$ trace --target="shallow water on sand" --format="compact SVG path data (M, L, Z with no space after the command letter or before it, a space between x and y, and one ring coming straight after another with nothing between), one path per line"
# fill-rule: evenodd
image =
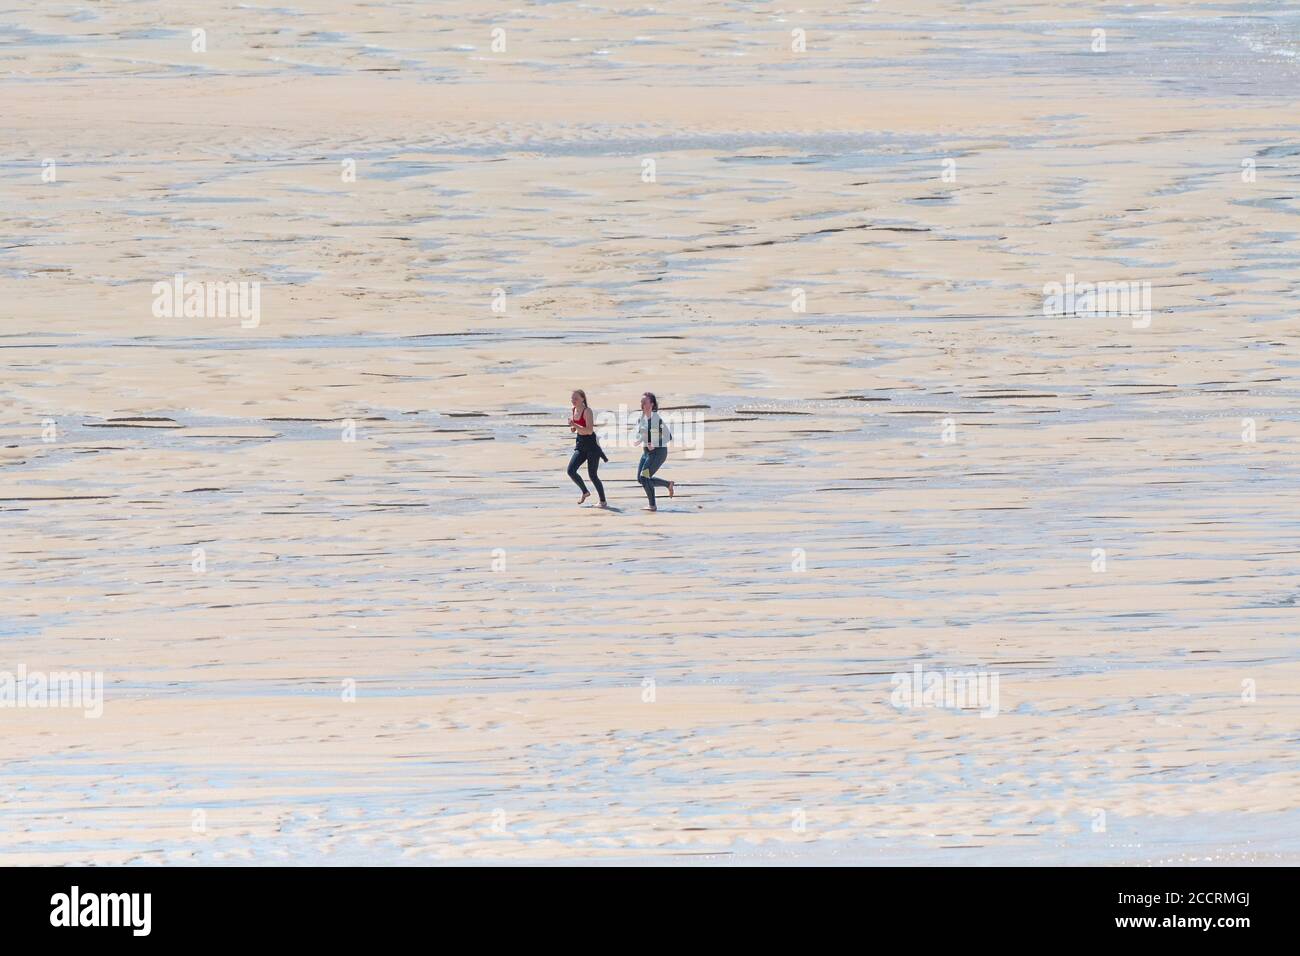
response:
M802 15L670 2L634 13L534 3L505 17L507 53L490 51L492 16L459 6L314 4L308 9L247 6L208 27L208 53L190 50L190 29L159 28L159 4L12 13L0 62L8 72L0 170L0 669L102 671L105 710L6 709L0 740L12 756L0 788L0 861L275 862L1295 863L1299 486L1295 285L1299 18L1273 4L832 7ZM666 407L699 416L701 444L674 446L661 474L679 483L654 516L642 513L635 450L607 435L601 471L613 508L575 508L564 403L575 386L602 412L655 389ZM152 285L178 273L197 281L260 281L261 313L255 328L233 316L155 317ZM1044 284L1140 280L1152 284L1150 318L1044 316ZM949 670L999 678L995 717L989 707L899 707L895 676ZM203 4L169 3L166 23L204 23ZM807 52L790 51L790 29L807 30ZM1094 53L1092 30L1106 29L1106 53Z

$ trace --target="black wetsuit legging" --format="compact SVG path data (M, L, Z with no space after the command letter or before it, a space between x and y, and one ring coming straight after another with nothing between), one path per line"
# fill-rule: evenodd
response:
M567 470L568 475L579 487L583 495L590 493L577 470L584 461L586 461L588 474L602 503L606 501L603 485L598 476L598 469L602 454L597 438L593 435L578 435L574 451Z
M670 488L670 482L653 476L666 461L668 453L667 447L660 446L652 450L644 450L638 466L638 481L642 486L647 496L650 508L656 507L655 487Z

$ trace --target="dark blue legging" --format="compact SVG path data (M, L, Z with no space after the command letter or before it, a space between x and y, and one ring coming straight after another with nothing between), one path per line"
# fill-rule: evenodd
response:
M599 446L594 443L579 442L573 453L568 466L567 474L579 487L583 495L589 494L587 487L578 473L578 469L585 459L587 463L588 475L593 484L602 503L606 501L603 485L598 477L598 467L601 460Z
M652 507L656 506L655 493L655 487L667 488L670 483L663 479L652 477L667 460L668 449L661 446L649 451L643 451L637 470L637 480L642 486Z

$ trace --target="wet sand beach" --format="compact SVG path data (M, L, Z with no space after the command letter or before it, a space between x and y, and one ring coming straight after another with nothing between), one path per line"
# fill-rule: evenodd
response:
M0 18L0 524L0 671L103 673L103 716L71 708L0 707L0 863L784 863L1300 863L1298 283L1300 256L1300 13L1271 4L865 3L786 10L739 4L241 3L149 2L11 10ZM666 410L698 425L698 457L675 444L661 473L679 486L646 515L632 446L607 437L609 512L574 506L566 399L576 387L606 414L655 390ZM1068 281L1149 283L1150 318L1044 314L1045 286ZM154 287L180 274L194 282L259 284L259 316L157 314ZM894 690L916 670L997 675L997 707L898 707Z

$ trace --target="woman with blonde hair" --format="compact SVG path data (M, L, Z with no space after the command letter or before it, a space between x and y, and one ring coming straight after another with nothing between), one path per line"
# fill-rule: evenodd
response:
M601 448L595 433L594 414L588 404L585 390L577 389L571 395L571 413L569 423L570 431L576 434L576 444L568 466L567 474L577 485L581 491L580 506L591 496L578 471L581 464L586 461L588 475L599 496L599 507L608 507L603 485L598 477L598 468L601 460L608 461Z

